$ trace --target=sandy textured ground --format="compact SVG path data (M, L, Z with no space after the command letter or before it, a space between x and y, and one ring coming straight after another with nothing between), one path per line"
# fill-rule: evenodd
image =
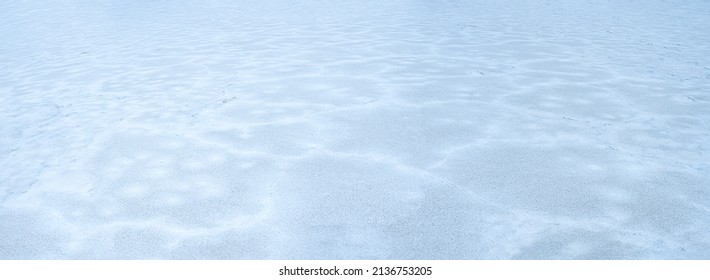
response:
M296 259L667 259L710 259L710 1L415 1L293 1L4 1L0 6L0 259L122 258Z

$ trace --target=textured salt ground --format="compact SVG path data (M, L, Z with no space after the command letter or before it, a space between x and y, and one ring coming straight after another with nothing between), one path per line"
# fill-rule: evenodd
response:
M710 203L707 147L710 142L710 59L710 5L704 1L564 1L336 1L307 1L299 4L276 0L254 3L227 1L101 1L37 1L0 4L0 255L3 259L277 259L699 259L710 259Z

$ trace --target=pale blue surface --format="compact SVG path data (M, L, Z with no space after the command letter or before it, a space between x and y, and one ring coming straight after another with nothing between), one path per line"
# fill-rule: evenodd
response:
M710 259L710 1L354 1L271 1L4 1L0 5L0 259L180 259L648 259Z

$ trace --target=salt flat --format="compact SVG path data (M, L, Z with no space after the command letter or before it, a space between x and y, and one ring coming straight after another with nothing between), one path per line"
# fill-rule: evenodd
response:
M542 1L462 1L372 0L308 1L6 1L0 4L0 259L710 259L710 1Z

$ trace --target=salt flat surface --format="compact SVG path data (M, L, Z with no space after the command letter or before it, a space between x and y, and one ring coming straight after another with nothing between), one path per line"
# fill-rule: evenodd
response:
M3 1L0 5L0 259L532 259L710 259L710 1L485 1L349 0L327 1L106 1Z

